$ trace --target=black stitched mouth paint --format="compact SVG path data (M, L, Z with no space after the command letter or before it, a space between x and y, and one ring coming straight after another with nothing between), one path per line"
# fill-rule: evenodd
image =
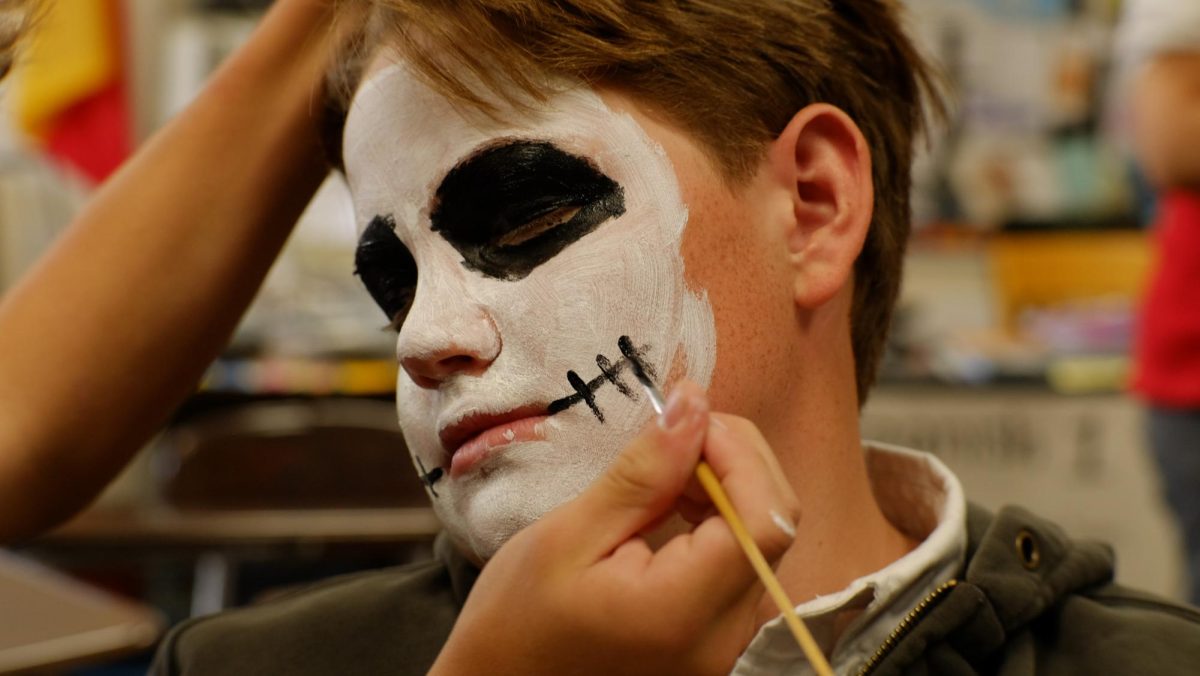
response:
M623 395L632 400L637 400L638 393L620 381L619 376L621 372L635 363L652 377L657 377L655 372L644 356L649 347L636 348L629 336L622 336L617 343L624 357L615 364L603 355L597 355L596 362L602 374L585 383L574 370L567 373L567 379L576 393L551 402L548 407L548 414L554 415L581 403L586 403L599 422L605 423L605 416L596 402L595 394L605 383L611 383Z
M651 376L652 368L642 360L641 355L635 350L631 341L626 337L622 337L619 342L619 347L628 360L636 378L643 388L650 400L656 414L660 417L664 415L665 405L662 393L655 384Z
M421 480L428 488L433 498L439 497L434 485L444 477L445 473L443 469L438 466L431 471L427 471L419 457L414 455L418 467Z
M596 359L596 363L602 374L608 382L614 386L621 394L627 397L632 397L632 392L628 386L618 378L619 372L608 358L603 355L597 355Z
M433 231L442 235L463 257L463 266L489 277L511 281L519 280L606 221L625 213L624 193L620 186L586 159L566 152L549 142L507 139L476 152L447 173L436 193L430 218Z
M594 391L590 388L589 384L584 382L580 376L574 371L569 371L567 375L568 381L575 390L577 394L588 406L601 423L605 421L603 413L596 404Z
M596 401L596 393L605 383L610 384L627 398L637 401L638 394L620 379L621 372L631 368L640 381L656 377L656 372L644 357L650 346L637 348L629 336L622 336L618 341L618 346L623 356L616 364L604 355L597 355L595 361L602 374L586 382L573 370L568 372L567 377L569 383L575 391L575 394L556 400L548 405L547 411L548 415L554 415L581 403L585 403L600 423L605 423L605 416ZM434 498L439 497L433 486L445 476L444 470L439 467L428 472L419 457L416 458L421 480L429 489Z
M618 341L618 347L624 356L629 362L633 368L637 377L641 381L649 380L652 381L657 378L657 374L653 368L644 358L645 349L639 350L635 347L629 336L621 336Z

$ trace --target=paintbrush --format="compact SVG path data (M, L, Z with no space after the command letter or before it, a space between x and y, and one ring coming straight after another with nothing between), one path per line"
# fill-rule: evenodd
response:
M795 607L778 581L765 558L747 530L742 519L733 506L711 467L701 459L695 470L696 476L720 514L725 519L739 544L769 594L781 612L786 623L818 676L834 676L830 666L808 630L795 612ZM665 402L662 395L637 359L629 359L632 370L646 392L657 415L662 416L665 410Z

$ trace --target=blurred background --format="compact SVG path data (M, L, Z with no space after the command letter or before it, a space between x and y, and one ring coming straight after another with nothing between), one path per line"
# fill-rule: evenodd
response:
M902 298L881 380L862 418L865 437L935 451L960 475L971 498L989 507L1016 502L1050 517L1078 536L1103 538L1117 549L1119 580L1179 599L1186 593L1178 535L1144 439L1141 407L1127 392L1133 317L1152 260L1148 227L1155 201L1130 158L1124 89L1113 46L1121 0L908 0L911 29L944 70L954 97L953 119L924 148L916 170L915 224ZM396 428L392 400L396 371L382 316L353 276L354 225L345 186L335 176L315 199L225 355L212 366L201 389L99 502L68 524L14 551L35 578L86 597L92 588L136 602L153 622L171 622L260 599L295 584L342 572L401 563L426 556L436 526ZM141 141L190 100L216 65L249 34L267 1L167 0L60 0L79 7L66 66L35 60L4 84L0 131L0 289L14 281L66 225L88 194ZM0 672L29 662L5 661L4 636L35 617L48 626L69 626L51 600L36 608L6 602L0 584ZM44 650L44 663L79 661L68 673L143 673L148 657L120 658Z

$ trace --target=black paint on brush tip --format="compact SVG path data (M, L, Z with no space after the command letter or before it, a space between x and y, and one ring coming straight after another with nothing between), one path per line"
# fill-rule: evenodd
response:
M596 362L601 374L586 382L574 371L569 371L567 375L568 382L575 391L572 395L551 402L548 407L548 414L553 415L565 411L578 404L585 403L599 422L604 423L605 417L596 400L596 392L606 384L611 384L625 397L637 401L638 393L620 380L620 374L629 367L640 380L643 376L657 377L654 369L646 360L644 356L649 347L636 348L629 336L622 336L617 343L624 357L615 363L603 355L596 355Z
M442 235L463 257L463 265L488 277L509 281L519 280L606 221L626 213L623 189L587 159L569 153L546 141L506 140L473 154L447 173L436 193L431 214L432 230Z
M618 377L619 371L608 358L603 355L597 355L596 359L596 363L605 379L611 384L623 395L627 397L632 397L632 393L629 387L622 381Z
M355 273L361 280L369 293L394 327L398 328L410 308L417 282L417 267L412 255L395 233L396 224L392 216L376 216L365 229L359 240L355 255Z
M634 346L631 339L627 336L622 336L618 342L619 348L630 364L636 378L647 388L655 388L654 381L652 378L656 376L649 364L644 362L641 355Z

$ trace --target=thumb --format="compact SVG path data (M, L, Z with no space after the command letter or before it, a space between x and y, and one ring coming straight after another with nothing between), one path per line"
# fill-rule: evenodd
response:
M708 402L703 390L695 383L683 381L674 388L662 417L654 421L619 454L605 473L564 510L563 518L573 525L588 524L589 543L580 554L595 559L605 556L671 510L684 490L699 461L708 425Z

